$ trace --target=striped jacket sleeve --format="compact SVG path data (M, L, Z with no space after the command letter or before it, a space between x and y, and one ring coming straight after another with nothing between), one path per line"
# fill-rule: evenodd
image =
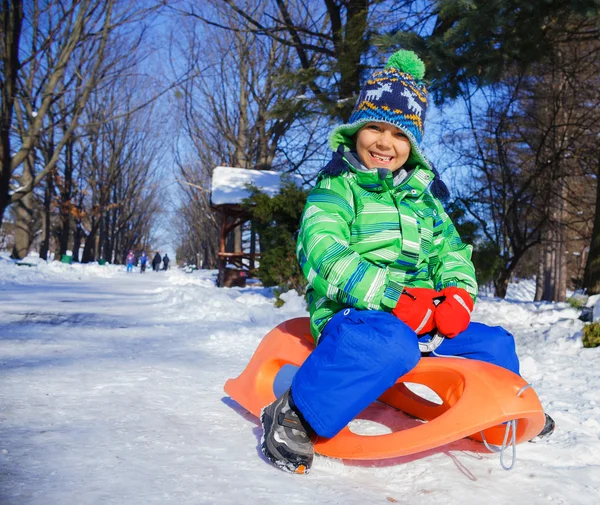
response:
M454 225L439 201L436 201L437 214L434 226L433 240L434 240L433 254L429 261L435 288L437 291L450 286L454 286L465 289L475 301L478 291L475 270L471 257L472 253L472 246L463 243Z
M354 200L353 195L344 176L322 178L308 196L302 219L297 248L297 255L304 274L316 294L346 306L364 309L383 310L390 311L395 307L402 288L389 280L387 269L379 267L363 258L349 247L351 237L350 226L355 217Z

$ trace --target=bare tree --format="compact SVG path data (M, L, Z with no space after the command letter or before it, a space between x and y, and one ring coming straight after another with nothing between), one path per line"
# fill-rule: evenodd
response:
M539 267L536 299L565 300L567 284L576 287L581 278L581 262L575 266L570 253L581 254L590 236L591 206L581 203L593 201L594 176L590 172L590 150L597 155L596 144L600 98L597 91L597 49L587 42L571 43L556 48L563 52L551 64L531 67L536 71L506 77L500 84L469 94L465 93L466 109L469 117L468 134L454 135L455 142L470 173L465 179L461 198L466 207L479 223L487 242L493 245L502 261L494 282L497 295L503 297L512 274L525 256L537 250ZM455 141L464 139L462 146Z
M0 134L0 225L5 209L11 204L22 199L41 183L57 163L63 148L70 140L92 91L107 74L106 49L112 35L124 26L138 21L158 8L159 4L142 5L135 0L129 0L116 3L112 0L72 0L65 2L54 0L46 2L36 0L25 4L19 1L3 2L0 12L0 20L4 26L2 45L2 114ZM36 147L47 123L50 109L68 89L73 93L69 98L68 109L52 119L58 124L62 123L61 137L57 138L52 157L29 179L18 180L22 177L22 165ZM11 128L16 117L21 125L17 135ZM13 181L18 182L18 187L10 187ZM27 21L27 30L22 29Z
M537 75L522 102L535 135L530 135L532 147L539 151L547 169L545 178L550 189L549 198L544 202L549 218L542 231L542 244L538 263L540 267L537 279L536 299L565 301L568 284L572 288L581 286L581 276L569 274L572 253L581 254L575 249L577 243L589 243L591 230L585 223L592 223L593 205L582 205L586 200L591 204L594 199L594 174L589 172L590 152L597 151L597 137L600 133L598 122L600 115L600 95L598 91L598 68L600 52L600 44L587 41L571 41L557 45L548 65L540 65L537 69Z
M313 132L303 135L304 146L286 156L282 147L284 137L295 127L306 128L296 121L305 115L307 104L300 94L298 87L291 87L282 76L290 72L290 48L270 39L258 38L251 33L233 29L240 21L238 15L232 16L230 9L215 7L227 29L198 23L199 16L187 17L189 27L187 45L182 52L187 55L189 69L202 63L203 70L196 78L187 82L182 88L182 122L184 137L193 150L194 157L176 157L182 179L187 182L181 186L187 198L180 214L187 224L181 227L186 236L199 241L195 245L206 259L205 266L214 266L219 224L211 212L208 192L213 168L219 165L258 169L274 169L292 171L298 166L289 160L300 163L323 145L325 139L315 142ZM213 43L213 50L209 56L200 41L208 39ZM234 248L239 251L241 247L241 233L238 233ZM255 11L263 9L260 2L256 2Z
M517 76L512 83L486 89L466 97L465 102L468 121L463 130L456 131L451 137L452 146L461 154L461 162L467 173L461 186L459 198L467 210L479 223L487 249L493 250L502 260L493 280L496 296L505 296L511 274L527 251L539 242L540 229L546 217L533 204L545 189L538 184L541 171L531 167L529 152L524 147L515 126L514 117L518 112L517 96L521 85L521 78Z
M191 2L187 9L180 9L186 14L223 29L268 38L276 44L290 48L291 68L283 75L291 87L300 87L300 93L313 107L315 111L328 117L338 117L346 121L350 115L364 75L368 53L373 51L370 38L385 26L387 30L392 31L411 25L408 14L414 12L412 2L391 2L372 0L324 0L320 2L272 0L258 3L252 0L225 0L220 3L228 5L229 15L237 20L234 25L227 23L219 10L214 14L206 13Z
M70 202L71 211L67 217L75 222L76 230L73 238L74 252L83 243L82 261L86 262L101 259L119 263L125 258L127 247L143 245L139 242L132 244L136 240L148 240L152 227L155 223L161 189L156 174L163 150L163 141L156 125L151 120L158 117L151 106L119 117L114 114L119 109L128 111L135 109L135 100L140 98L129 94L129 89L137 87L136 83L121 82L120 86L103 89L102 93L97 91L88 105L86 124L77 138L78 182L74 193L79 196Z

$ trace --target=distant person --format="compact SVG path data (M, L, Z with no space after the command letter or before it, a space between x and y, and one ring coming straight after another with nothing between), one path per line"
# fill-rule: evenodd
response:
M128 273L133 272L133 268L135 263L135 255L133 251L131 249L126 257L126 272Z
M160 268L160 265L162 261L161 257L159 252L157 251L154 256L152 261L152 265L153 271L158 272Z
M140 273L144 273L145 271L148 260L148 258L145 252L142 252L140 258L139 257L140 267Z
M163 270L168 270L168 267L170 260L167 254L165 254L162 260L163 262Z

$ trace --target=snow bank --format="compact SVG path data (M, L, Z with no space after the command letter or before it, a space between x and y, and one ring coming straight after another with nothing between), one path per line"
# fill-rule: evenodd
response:
M33 267L20 266L0 255L0 398L0 502L12 505L85 504L119 505L276 504L330 504L401 503L414 505L551 504L597 505L600 485L600 349L583 349L581 342L583 324L568 304L533 302L534 284L528 280L510 285L506 301L481 295L472 319L505 328L514 334L524 377L532 383L545 408L556 419L557 432L545 443L518 445L516 469L508 473L500 468L498 455L489 453L479 444L465 439L426 453L387 461L342 461L316 456L312 473L306 477L284 474L266 462L258 449L261 433L258 421L223 392L224 381L241 373L265 333L285 319L306 315L305 302L294 292L284 294L285 306L275 309L272 291L263 287L215 288L215 271L125 273L122 267L35 262ZM368 433L378 433L402 414L375 404L361 425Z
M58 261L47 262L35 254L18 261L11 259L7 253L0 253L0 283L7 283L24 284L44 281L74 281L89 278L110 278L119 273L125 271L125 267L117 265L99 265L95 263L85 264L75 263L69 264Z

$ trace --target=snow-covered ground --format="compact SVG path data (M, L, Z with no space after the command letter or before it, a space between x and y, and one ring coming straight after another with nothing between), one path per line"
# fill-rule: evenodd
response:
M224 381L241 373L262 337L274 326L289 318L305 315L304 302L292 292L281 309L274 308L271 292L261 287L215 289L212 272L183 273L177 270L128 274L120 267L34 262L34 266L18 266L0 255L0 504L5 505L51 505L324 504L402 503L407 504L598 504L600 489L600 349L583 349L577 312L565 304L533 303L533 285L527 281L511 286L507 300L480 298L473 319L504 326L516 335L523 376L533 384L543 404L557 422L557 431L547 442L518 445L516 467L508 472L500 468L499 457L473 441L463 440L424 454L377 462L349 462L317 456L311 474L302 477L278 471L262 458L259 448L261 430L257 420L225 395Z

